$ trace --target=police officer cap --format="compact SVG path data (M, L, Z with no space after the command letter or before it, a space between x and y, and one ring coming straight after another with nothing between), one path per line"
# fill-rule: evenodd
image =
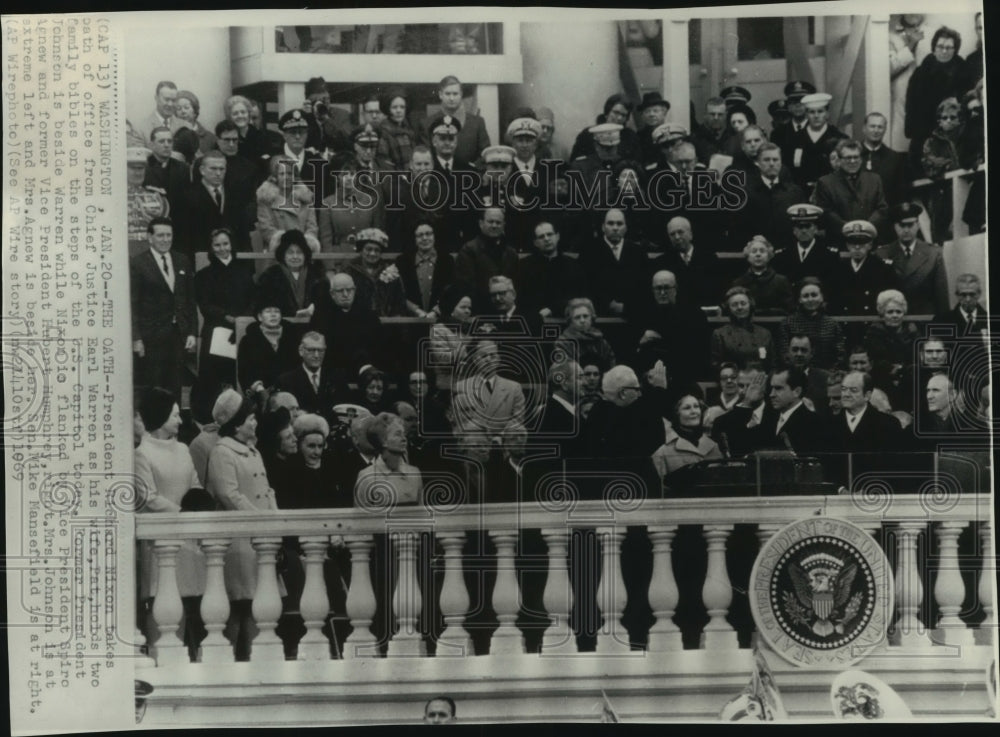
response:
M127 164L146 164L148 157L153 154L150 150L143 147L127 147Z
M780 118L789 116L790 112L788 109L788 102L784 99L777 99L770 103L767 108L769 115L773 118Z
M521 117L512 121L507 128L507 135L511 137L526 136L534 138L538 138L541 134L541 125L539 121L532 118L525 117Z
M308 128L308 123L301 110L296 109L285 112L279 119L279 129L283 131L298 128Z
M512 164L516 153L514 149L510 147L501 145L486 147L482 152L482 158L486 164L497 163Z
M853 220L846 223L842 229L842 234L848 243L869 243L873 241L877 234L876 228L869 222L865 220Z
M377 143L379 139L379 133L369 123L354 129L351 134L351 138L354 143Z
M807 107L816 108L828 106L833 96L828 93L814 93L803 96L800 102Z
M676 123L667 122L660 125L654 129L651 135L654 143L659 144L672 144L688 137L688 132L685 127Z
M893 208L890 213L891 220L895 223L908 219L918 218L924 209L918 204L911 202L903 202Z
M751 99L751 93L745 88L738 86L730 86L721 90L720 96L724 98L725 102L729 105L740 103L747 104Z
M430 128L432 135L457 135L461 128L461 122L456 118L449 115L441 115L431 121Z
M787 215L792 222L815 222L823 215L823 209L810 203L801 203L792 206L786 210Z
M801 98L807 95L816 93L816 87L812 84L806 81L799 80L789 81L784 88L784 95L792 101L796 98Z
M591 126L588 130L594 137L595 142L601 145L610 146L617 145L620 141L620 132L623 128L623 125L612 123L602 123L597 125Z

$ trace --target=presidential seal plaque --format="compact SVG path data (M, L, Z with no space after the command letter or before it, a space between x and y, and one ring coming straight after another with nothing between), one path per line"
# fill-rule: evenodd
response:
M794 522L776 533L757 556L751 575L751 611L759 633L780 656L797 666L842 668L860 660L885 639L893 608L893 587L890 567L882 549L870 535L852 523L837 518L817 517Z

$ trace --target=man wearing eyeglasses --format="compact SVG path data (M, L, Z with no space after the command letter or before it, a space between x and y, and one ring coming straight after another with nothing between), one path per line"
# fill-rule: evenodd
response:
M882 231L882 242L887 242L888 210L881 179L878 175L863 168L862 145L856 141L844 139L838 141L835 148L840 164L836 171L819 178L811 201L823 209L827 233L832 245L844 243L841 232L844 225L849 221L866 220Z
M707 375L709 362L709 325L704 313L699 306L678 299L678 285L676 275L670 270L657 270L651 278L651 290L630 304L626 316L627 322L639 332L638 348L650 352L657 358L663 361L675 384L684 386ZM677 351L676 346L684 346L684 351Z
M384 366L382 327L378 316L372 308L355 299L356 287L352 277L342 273L328 273L328 281L319 283L313 295L316 308L309 324L309 329L319 332L325 337L327 345L334 346L333 350L327 352L325 366L334 372L339 385L356 377L359 369L366 364Z
M252 223L256 218L256 189L262 181L260 168L253 162L238 153L239 135L236 125L227 119L220 122L215 129L217 149L222 152L226 159L226 168L224 180L224 186L232 195L231 207L245 213L248 222ZM200 181L201 174L199 168L192 172L195 182Z
M330 370L324 367L325 359L328 351L326 339L320 332L310 331L303 335L299 347L300 365L293 369L279 376L276 383L279 390L291 393L297 399L299 406L304 412L324 415L330 422L335 421L333 409L338 388L338 383Z
M858 371L851 371L844 376L840 384L842 412L830 418L830 451L852 454L850 466L851 474L854 478L873 471L884 470L893 463L885 454L902 451L904 437L902 427L896 418L875 408L870 401L875 387L870 374ZM847 459L841 467L842 481L847 481Z

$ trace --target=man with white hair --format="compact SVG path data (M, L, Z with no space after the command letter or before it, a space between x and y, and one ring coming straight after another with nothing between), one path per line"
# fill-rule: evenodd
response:
M695 233L691 222L688 218L677 216L668 221L666 229L670 247L650 265L654 271L666 270L672 272L677 278L679 290L678 301L700 306L718 303L720 297L718 284L719 258L709 244L695 246Z
M368 364L384 367L382 329L378 316L372 308L355 299L356 289L353 278L347 274L328 272L327 281L319 284L314 293L315 310L309 322L309 329L322 333L328 346L336 346L333 350L327 351L325 365L334 372L336 380L340 383L355 379L361 367Z
M603 399L594 405L584 427L584 452L591 458L624 458L649 457L663 443L664 431L662 419L653 403L643 400L643 388L634 370L626 365L619 365L607 370L602 380Z
M668 270L657 270L651 278L651 289L630 303L626 318L639 334L638 350L649 352L665 364L672 381L678 386L686 386L707 374L709 363L709 325L704 313L696 304L678 299L678 283L675 274ZM676 346L684 346L684 351L678 351Z

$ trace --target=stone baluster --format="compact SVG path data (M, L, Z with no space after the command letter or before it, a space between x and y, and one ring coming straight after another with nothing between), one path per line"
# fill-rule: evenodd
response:
M760 547L763 548L777 532L785 526L784 523L759 523L757 526L756 535L758 539Z
M462 551L466 541L466 533L462 531L437 533L436 538L444 550L445 574L440 597L440 607L446 627L438 639L436 653L436 657L449 656L469 656L474 654L470 636L463 625L470 603L470 598L466 586L462 569Z
M497 574L492 596L492 605L500 624L491 637L489 655L525 653L524 637L515 623L520 610L521 600L520 589L516 576L514 552L519 535L514 530L490 531L489 533L497 549L497 557L496 566Z
M223 633L230 615L230 604L225 587L224 574L225 556L230 545L230 539L218 538L202 539L201 545L206 561L206 577L205 590L200 607L200 612L207 634L201 645L201 663L219 663L234 662L234 651L232 645Z
M755 533L761 550L771 540L777 532L785 526L785 523L758 523L757 528ZM751 648L757 647L759 640L759 632L755 629L751 634ZM755 593L751 590L747 594L752 597ZM752 588L753 582L752 580L748 583Z
M596 651L602 653L621 653L630 651L629 636L622 624L621 620L627 601L627 595L621 571L621 545L625 535L625 531L604 527L597 530L602 545L602 572L597 594L597 602L603 618L602 627L597 636Z
M994 631L996 627L995 608L995 588L996 562L994 558L993 541L991 535L991 525L987 520L979 524L979 532L982 543L982 568L977 591L980 603L986 615L977 632L979 644L991 646L994 642Z
M183 544L182 540L156 540L155 546L158 574L157 588L152 611L154 620L159 632L155 649L155 658L159 667L181 664L190 662L188 650L178 633L179 626L183 615L183 607L176 580L177 556Z
M370 560L373 539L371 535L345 536L345 542L351 553L351 581L346 600L346 611L353 629L345 639L343 655L344 659L360 657L378 657L378 651L376 638L371 629L377 606L371 579Z
M426 655L422 634L417 626L422 600L416 573L416 553L418 538L418 532L406 530L393 532L392 537L398 554L398 575L392 601L399 628L390 640L387 652L388 656L407 655Z
M330 643L322 630L329 608L329 601L325 587L323 568L326 551L329 545L329 536L301 536L298 541L305 554L305 582L299 605L299 610L307 630L298 644L297 659L302 660L329 660L331 656Z
M895 634L891 643L909 649L917 649L930 646L931 642L924 624L919 618L919 612L923 599L923 586L917 553L920 534L925 530L925 522L900 522L897 529L897 565L895 579L895 600L899 614L895 626Z
M284 650L282 642L275 632L281 612L281 600L278 585L276 566L276 555L282 544L281 537L262 537L253 539L251 543L256 552L257 564L256 588L252 604L252 613L259 632L252 644L252 659L258 661L284 660Z
M954 645L970 645L974 643L973 633L959 617L965 594L965 586L959 569L958 552L958 538L968 523L963 521L945 521L936 525L939 547L939 569L934 588L934 595L940 611L935 639L945 644Z
M648 648L649 652L683 650L680 628L672 621L679 599L679 593L672 566L672 543L677 531L677 525L649 526L648 532L653 548L653 569L649 589L649 601L656 620L649 632Z
M543 595L543 602L551 623L544 632L542 642L542 651L547 654L560 653L577 653L576 637L568 624L573 603L573 595L569 579L567 553L571 531L565 527L556 529L542 529L541 533L548 547L548 573Z
M726 563L726 541L733 529L733 525L705 525L702 530L707 543L707 570L702 592L703 600L710 618L702 634L701 640L702 648L710 650L734 650L738 648L737 634L726 618L732 599L732 589Z

